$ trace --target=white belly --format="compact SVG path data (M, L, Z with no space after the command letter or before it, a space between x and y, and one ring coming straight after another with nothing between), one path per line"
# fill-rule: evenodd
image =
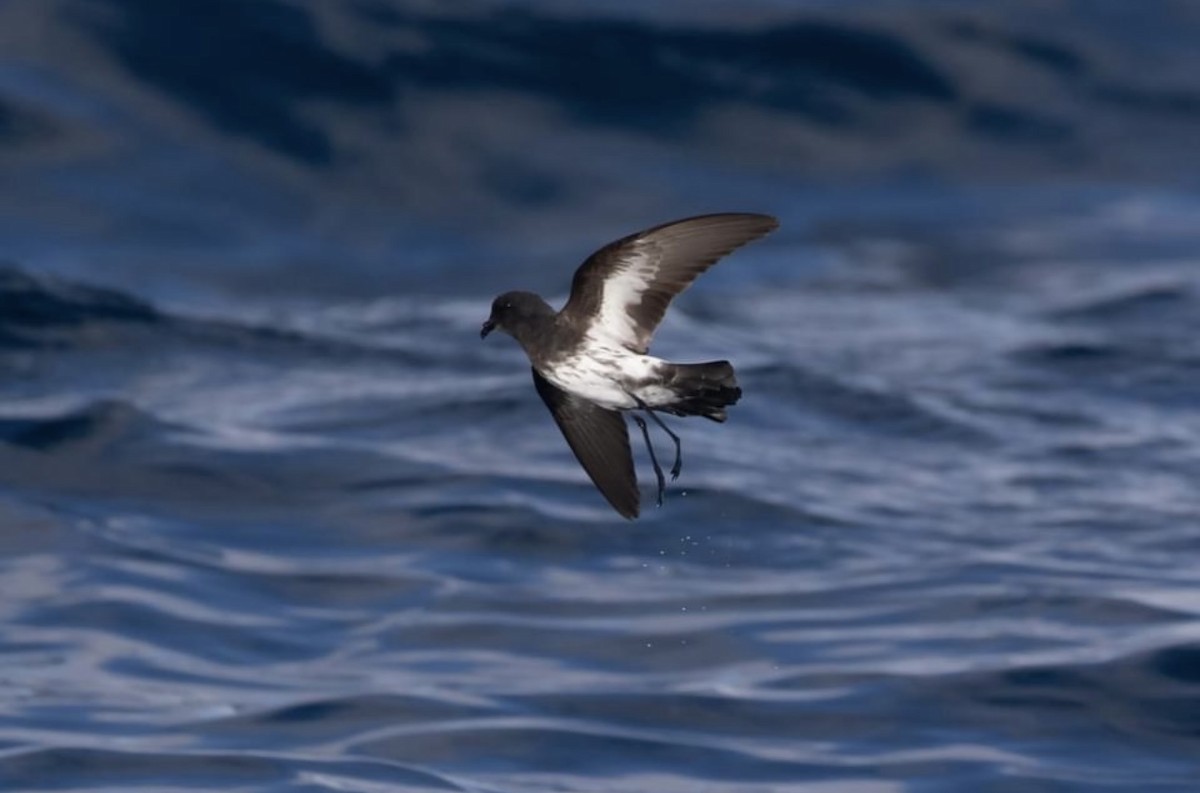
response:
M637 354L623 348L594 343L585 348L585 354L575 362L565 361L542 373L544 377L559 388L609 409L629 409L637 407L637 399L650 406L660 405L673 400L675 396L668 389L656 384L661 378L658 369L666 362L652 356Z

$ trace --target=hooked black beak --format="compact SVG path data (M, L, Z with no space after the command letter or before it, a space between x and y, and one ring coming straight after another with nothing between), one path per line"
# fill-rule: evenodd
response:
M496 325L495 321L490 318L482 324L479 338L484 339L495 329Z

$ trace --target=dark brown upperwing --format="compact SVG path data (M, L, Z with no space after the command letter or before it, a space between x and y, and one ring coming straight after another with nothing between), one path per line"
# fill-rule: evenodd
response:
M602 408L559 389L533 370L531 370L537 391L549 409L574 454L595 485L617 512L627 519L638 517L640 498L625 420L619 412Z
M592 254L575 273L569 299L560 313L576 326L584 326L601 313L605 281L610 278L629 279L611 294L629 298L623 306L604 307L606 313L622 312L628 316L629 338L620 339L629 349L644 354L672 299L721 258L739 247L776 229L779 221L768 215L745 213L720 213L693 217L660 225L631 235L609 244Z

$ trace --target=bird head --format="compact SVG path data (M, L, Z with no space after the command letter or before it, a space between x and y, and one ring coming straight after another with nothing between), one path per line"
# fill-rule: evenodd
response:
M494 330L498 329L515 337L526 328L535 324L540 319L553 316L554 312L542 298L534 293L515 291L502 294L493 301L490 316L482 325L480 335L484 339Z

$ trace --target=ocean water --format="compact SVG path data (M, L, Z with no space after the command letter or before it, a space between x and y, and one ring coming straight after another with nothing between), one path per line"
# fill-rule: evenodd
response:
M1200 13L1192 2L918 2L591 3L9 0L0 7L0 790L21 791L658 791L851 793L1200 790L1200 53ZM646 510L636 523L619 519L585 479L533 389L523 354L507 337L477 338L495 292L526 287L561 301L575 266L600 244L640 228L702 211L772 212L782 228L716 267L676 302L653 347L664 358L733 360L746 395L725 424L671 420L683 440L684 471L656 510L648 458L634 443Z

